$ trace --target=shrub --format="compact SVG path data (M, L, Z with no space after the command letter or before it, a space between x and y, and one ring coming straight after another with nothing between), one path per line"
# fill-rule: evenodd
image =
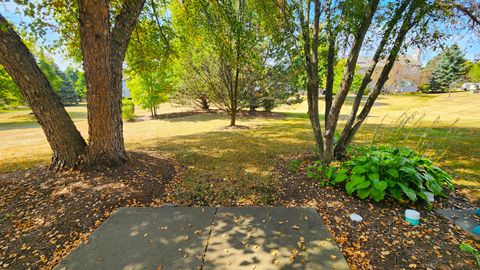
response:
M359 198L364 199L369 198L377 202L383 200L385 196L389 196L399 201L408 201L415 202L421 199L430 205L424 192L431 192L436 196L446 196L443 187L447 187L453 189L451 178L448 174L436 166L430 160L419 155L410 149L401 147L372 147L357 147L351 159L341 163L337 166L332 166L328 168L321 164L317 163L310 167L306 176L319 179L326 179L325 185L345 184L345 188L348 194L356 193Z
M135 106L132 100L124 99L122 101L122 118L128 121L130 121L134 119L135 117Z
M276 99L270 98L265 98L264 100L263 98L262 104L263 106L265 111L270 112L274 109L276 105L275 100Z
M300 166L300 162L301 161L293 159L295 160L290 160L288 164L288 170L293 173L297 172L299 170Z

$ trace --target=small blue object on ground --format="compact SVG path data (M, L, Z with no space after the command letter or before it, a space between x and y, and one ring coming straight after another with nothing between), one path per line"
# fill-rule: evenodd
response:
M410 223L410 224L414 226L419 225L420 221L420 213L417 211L411 209L407 209L406 211L405 209L405 220Z
M480 215L480 209L479 207L476 211L476 214L479 215Z
M474 233L476 235L480 236L480 226L475 226L477 227L473 228L472 233Z

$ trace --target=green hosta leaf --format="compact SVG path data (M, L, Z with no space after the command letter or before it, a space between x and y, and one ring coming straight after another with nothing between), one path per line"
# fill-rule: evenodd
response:
M428 188L434 195L438 195L442 193L443 193L442 187L437 183L433 180L429 180L431 181L427 181L426 184Z
M366 199L370 194L370 189L368 188L364 188L366 189L357 189L357 196L361 199Z
M402 199L401 190L397 187L395 188L390 188L388 191L388 192L392 198L397 199L395 200L399 200Z
M355 183L354 183L351 181L347 183L345 187L346 187L346 190L349 195L350 195L354 192L355 188Z
M372 182L374 183L374 187L379 190L383 190L382 191L386 189L388 185L386 181L377 181L379 180Z
M334 167L329 167L326 173L326 175L327 179L331 180L333 178L336 168Z
M369 187L371 184L369 181L366 181L362 182L355 186L357 187L354 188L358 189L361 189Z
M397 183L397 181L390 179L386 179L386 181L388 185L388 187L394 187Z
M395 178L398 178L399 176L398 171L396 169L392 168L391 168L387 170L387 173L391 176Z
M310 171L307 172L307 177L310 178L314 178L315 173L314 173Z
M380 177L378 173L371 173L367 175L369 176L368 177L371 181L376 182L374 181L379 181Z
M407 196L411 201L415 202L417 199L417 198L416 194L414 190L410 188L406 185L400 182L398 182L398 184L402 190Z
M352 173L353 174L361 174L367 171L367 168L364 166L358 165L354 167L353 166Z
M379 190L374 187L371 187L370 190L370 196L374 201L378 202L384 199L385 193L383 190Z
M344 181L349 178L347 174L348 170L346 169L341 169L335 176L334 182L337 183L339 183Z
M353 185L357 185L360 184L360 183L365 181L365 176L361 175L359 175L353 174L350 179L351 179L351 182L355 184Z
M418 177L417 176L419 173L412 167L404 167L400 169L402 171L412 176Z

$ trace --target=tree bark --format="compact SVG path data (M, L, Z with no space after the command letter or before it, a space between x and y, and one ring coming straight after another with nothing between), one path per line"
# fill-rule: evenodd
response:
M328 117L327 117L330 111L332 105L333 93L334 74L335 58L335 51L336 36L334 32L331 18L332 6L331 0L327 0L326 7L327 32L329 45L328 45L327 68L326 78L325 99L325 110L324 114L325 118L325 126L327 126Z
M145 0L126 0L120 12L116 17L112 32L109 17L109 1L79 0L79 11L81 44L87 89L89 136L88 158L91 165L101 164L111 166L119 165L125 162L127 158L124 146L123 131L123 124L121 116L121 88L123 63L129 40Z
M318 56L318 44L320 9L320 0L314 0L314 10L313 39L310 38L310 1L307 1L305 15L303 9L300 3L300 8L299 17L301 22L301 26L304 48L305 66L307 73L307 91L308 113L316 145L317 153L319 159L323 159L323 141L321 128L320 124L318 100L319 94Z
M323 162L327 164L331 162L333 158L333 153L334 137L340 111L351 86L353 79L357 61L365 36L369 28L379 3L379 0L371 0L366 9L361 22L359 29L355 35L352 47L349 54L339 91L336 95L330 110L326 116L327 120L326 121L325 132L323 140L323 149L324 155Z
M372 61L368 69L363 78L362 83L356 95L349 118L335 147L334 152L335 159L340 160L346 158L347 139L355 120L365 91L368 85L371 81L371 77L390 38L391 33L393 29L400 19L403 13L412 0L404 0L401 4L396 10L394 14L387 24L387 28L384 33L375 53L372 59Z
M17 85L43 130L53 152L52 159L51 168L72 167L76 166L79 158L84 152L86 148L86 144L83 138L64 108L59 98L53 90L48 80L38 66L34 57L22 41L20 37L9 24L5 18L0 13L0 25L7 28L0 30L0 62Z
M412 17L414 13L418 8L417 4L413 0L403 21L385 65L373 90L370 94L362 110L356 119L353 125L349 131L346 135L344 145L345 148L350 144L354 136L360 127L367 117L376 99L381 92L385 83L388 79L389 74L394 65L405 38L408 32L413 26L415 23L415 21L412 22Z

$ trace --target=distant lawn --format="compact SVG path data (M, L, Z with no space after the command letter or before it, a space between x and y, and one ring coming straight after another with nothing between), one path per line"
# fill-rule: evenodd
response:
M147 112L140 110L135 111L141 118L136 122L124 124L126 145L129 150L143 149L163 151L174 154L184 167L181 179L172 188L171 194L176 201L187 203L194 201L199 204L223 204L246 203L267 204L275 199L278 184L272 172L276 164L306 153L313 153L313 141L306 110L306 103L278 108L277 111L285 112L285 118L259 118L241 117L238 124L251 127L245 130L224 130L229 121L225 115L200 114L179 118L156 120L146 120ZM471 199L480 200L480 110L480 95L473 95L469 93L453 93L449 98L447 94L413 96L415 95L381 96L378 101L365 125L356 138L356 143L370 143L375 136L375 143L400 144L419 149L434 160L439 158L438 163L455 177L456 183ZM48 163L50 156L50 151L42 132L36 123L24 118L28 111L0 113L0 171L8 171ZM87 132L86 114L84 105L66 108L85 137ZM410 120L404 128L399 129L397 123L408 108L407 116L415 112L415 118ZM185 110L186 109L164 105L160 113ZM349 115L349 106L342 111L342 115ZM424 147L417 147L420 140L425 141ZM457 118L461 119L452 127ZM415 124L419 118L423 119ZM440 121L436 120L439 115Z

